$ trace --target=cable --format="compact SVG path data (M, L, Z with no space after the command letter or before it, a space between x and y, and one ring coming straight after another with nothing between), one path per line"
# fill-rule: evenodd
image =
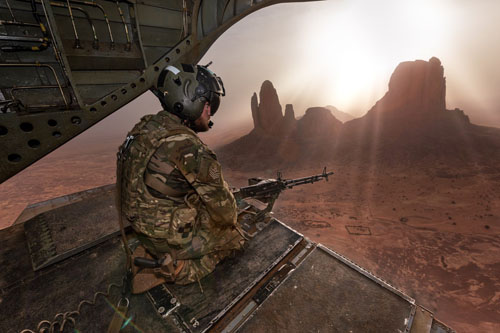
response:
M76 325L76 319L73 317L79 316L82 306L86 304L93 306L96 304L97 298L100 294L101 295L106 298L110 296L111 287L122 288L123 282L119 285L113 283L109 284L106 292L101 292L99 291L95 293L91 301L87 300L82 300L79 304L76 311L70 311L56 314L52 321L47 320L43 320L38 323L37 328L37 332L29 329L24 329L19 333L48 333L63 332L66 325L70 321L74 328Z

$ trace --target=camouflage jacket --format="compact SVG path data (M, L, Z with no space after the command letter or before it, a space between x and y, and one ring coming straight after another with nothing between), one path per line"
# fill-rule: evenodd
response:
M118 163L117 176L121 184L121 209L136 231L155 238L165 238L173 245L181 245L189 243L200 219L208 218L215 227L227 227L236 223L237 213L235 199L223 177L221 167L214 154L199 138L192 130L181 124L181 120L173 114L163 111L155 115L144 116L127 137L132 139L122 145Z

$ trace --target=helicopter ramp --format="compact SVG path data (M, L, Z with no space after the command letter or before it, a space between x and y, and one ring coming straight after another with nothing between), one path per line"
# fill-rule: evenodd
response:
M123 332L208 332L309 332L423 332L441 333L454 331L435 319L431 312L415 304L414 300L339 254L319 244L315 244L276 219L257 222L256 232L245 252L218 265L215 271L197 284L182 286L167 284L161 285L142 295L132 295L129 299L130 305L124 321ZM107 330L119 301L125 258L118 234L118 224L114 204L114 188L110 186L96 190L82 192L36 205L36 216L0 231L0 262L4 269L0 271L0 332L39 332L43 331L86 332L101 332Z

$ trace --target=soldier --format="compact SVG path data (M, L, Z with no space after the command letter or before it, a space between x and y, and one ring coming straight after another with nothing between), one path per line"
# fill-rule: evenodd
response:
M134 277L133 292L140 292L166 281L184 284L195 282L213 271L218 262L236 250L241 250L245 239L237 225L237 209L235 199L223 177L216 155L200 139L196 133L208 131L212 124L209 118L216 113L220 103L220 97L226 95L221 79L206 67L182 64L179 68L169 65L160 74L157 86L152 90L159 99L164 110L155 115L144 116L128 135L127 139L120 149L117 172L117 178L121 194L121 213L131 224L142 246L133 253L135 257L154 256L162 265L160 269L145 269Z

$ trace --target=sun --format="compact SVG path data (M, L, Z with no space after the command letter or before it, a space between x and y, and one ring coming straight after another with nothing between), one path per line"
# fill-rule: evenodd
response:
M447 1L434 1L387 0L380 2L352 1L340 4L325 4L325 8L319 16L317 12L310 16L309 24L304 32L303 39L304 47L302 56L306 59L307 67L303 71L315 77L318 82L318 96L328 104L333 104L339 108L347 111L366 110L375 102L374 98L381 98L386 90L391 73L400 62L420 59L427 60L434 56L440 57L444 53L449 42L448 38L452 27L450 10L446 7Z

